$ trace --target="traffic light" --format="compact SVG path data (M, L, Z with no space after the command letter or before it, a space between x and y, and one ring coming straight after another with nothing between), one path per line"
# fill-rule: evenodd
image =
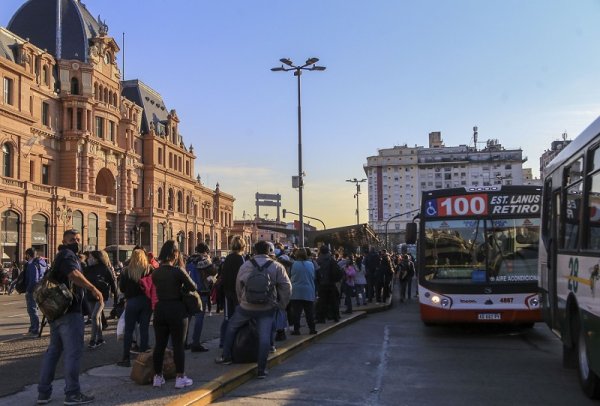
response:
M282 211L283 217L284 219L286 216L286 211L285 207Z

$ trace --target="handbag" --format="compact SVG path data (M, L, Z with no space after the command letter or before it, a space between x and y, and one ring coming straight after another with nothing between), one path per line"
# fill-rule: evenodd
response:
M182 300L185 306L188 316L192 316L203 311L202 302L200 296L197 291L182 290Z

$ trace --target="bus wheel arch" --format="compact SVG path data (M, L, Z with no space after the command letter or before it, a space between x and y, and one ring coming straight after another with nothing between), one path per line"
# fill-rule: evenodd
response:
M583 326L581 318L581 313L577 312L573 321L573 329L577 359L578 374L582 389L587 396L593 399L597 399L600 398L600 377L590 368L590 364L587 335Z

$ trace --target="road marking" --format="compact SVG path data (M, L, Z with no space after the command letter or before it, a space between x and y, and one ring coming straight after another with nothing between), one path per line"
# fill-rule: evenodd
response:
M19 317L28 316L28 314L16 314L18 315L5 316L8 318L15 318Z
M384 328L384 334L383 341L380 353L379 362L376 373L375 385L370 394L367 404L372 405L378 405L383 382L383 378L386 372L387 368L387 357L389 346L389 327L387 324Z

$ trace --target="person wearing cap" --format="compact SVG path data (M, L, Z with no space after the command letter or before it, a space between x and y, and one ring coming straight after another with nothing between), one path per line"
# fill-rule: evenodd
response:
M205 243L200 243L196 246L195 253L188 258L185 268L190 275L193 281L195 282L202 301L202 310L194 316L195 320L192 335L191 352L205 352L209 350L200 343L200 339L202 331L205 314L208 305L210 293L210 289L208 277L216 275L216 270L209 255L210 249Z

